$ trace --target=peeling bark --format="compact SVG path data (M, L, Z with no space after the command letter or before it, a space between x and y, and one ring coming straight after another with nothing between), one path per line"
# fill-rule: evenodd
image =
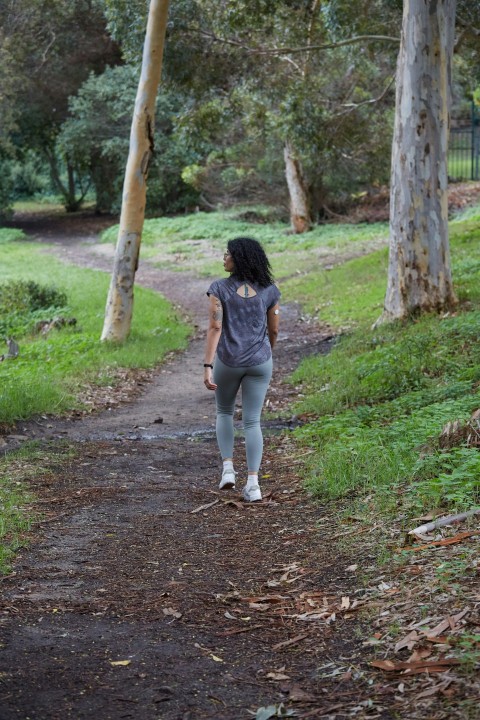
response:
M128 337L132 320L135 275L138 265L145 210L148 171L154 148L153 134L155 103L158 86L160 81L169 1L165 0L151 0L143 54L141 75L138 87L131 129L129 153L125 175L119 231L115 255L113 272L107 301L104 324L101 339L122 342Z
M291 228L294 233L299 234L309 231L312 225L311 215L308 197L308 193L302 170L301 164L291 144L287 141L284 149L285 169L286 179L290 197L290 212Z
M390 245L388 283L383 314L379 321L402 319L414 313L447 310L454 306L456 301L451 276L448 232L447 161L450 109L451 62L453 53L456 0L405 0L401 42L397 70L396 111L392 155L390 203Z

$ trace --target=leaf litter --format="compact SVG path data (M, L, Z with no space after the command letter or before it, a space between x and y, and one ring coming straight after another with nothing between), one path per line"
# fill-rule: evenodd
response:
M354 527L336 526L334 536L322 531L322 524L329 527L336 507L315 507L301 490L295 469L301 461L287 438L267 441L265 484L267 502L251 508L233 498L208 503L208 488L198 485L188 489L188 501L166 508L145 504L148 493L157 498L161 482L174 483L178 469L183 484L185 471L212 470L210 447L197 445L194 460L181 444L137 449L131 443L99 442L85 445L80 452L95 463L75 466L61 478L55 474L32 481L43 500L51 499L47 522L39 526L46 542L37 539L32 551L39 554L38 568L27 553L13 575L2 581L1 625L6 635L11 620L18 649L22 640L22 625L56 622L71 628L70 636L89 642L88 634L74 626L84 619L110 627L133 624L115 645L112 631L110 657L133 657L131 643L151 626L150 646L160 648L159 639L167 632L171 647L168 662L174 664L176 674L160 693L165 719L177 717L182 699L170 688L177 682L202 705L184 716L238 720L245 715L245 703L250 703L250 714L287 712L298 717L360 718L463 719L477 710L480 691L477 678L479 641L478 531L472 524L453 541L450 528L440 529L440 535L422 537L413 552L401 547L396 560L379 576L371 557L400 533L401 521L392 534L376 522L366 526L364 518L351 518ZM29 686L45 669L54 693L59 664L44 653L42 668L30 661L36 655L28 652L9 658L4 708L15 697L15 712L25 706ZM91 650L104 630L92 624L92 645L85 645L79 655L55 641L68 678L83 673L91 696L106 699L104 678ZM95 389L97 397L87 394L86 405L93 409L116 406L141 393L152 375L131 372L116 388ZM72 542L76 513L83 514L82 533L102 531L84 558L82 541ZM194 664L203 662L202 670L217 686L207 697L191 684ZM297 390L276 382L271 409L287 408ZM74 565L66 573L60 547L66 538L77 551ZM103 514L107 505L115 507L117 521L109 530ZM143 659L150 673L159 660L145 650ZM144 457L145 485L140 495L136 486ZM140 720L143 697L130 688ZM169 453L176 446L180 467L172 470ZM315 336L315 324L302 323L302 334ZM349 536L355 547L328 545ZM131 519L126 510L127 500L140 511ZM121 462L127 448L132 460L130 467ZM147 671L138 675L148 694ZM182 296L188 283L177 277ZM77 251L79 264L86 253L83 247ZM116 464L119 480L110 475ZM163 452L166 466L158 467ZM116 685L119 697L126 688Z

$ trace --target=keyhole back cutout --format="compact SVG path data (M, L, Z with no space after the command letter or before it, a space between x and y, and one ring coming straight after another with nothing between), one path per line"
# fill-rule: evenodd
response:
M242 283L239 287L236 292L240 297L248 299L249 298L254 297L258 294L257 293L250 285L246 283Z

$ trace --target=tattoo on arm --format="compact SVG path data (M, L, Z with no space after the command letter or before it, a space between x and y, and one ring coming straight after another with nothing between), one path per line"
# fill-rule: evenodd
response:
M217 300L216 305L216 309L212 311L212 317L213 321L217 322L221 322L223 318L223 310L221 302Z

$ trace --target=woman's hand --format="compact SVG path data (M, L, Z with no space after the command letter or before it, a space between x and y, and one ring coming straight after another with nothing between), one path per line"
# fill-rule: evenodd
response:
M213 371L211 368L207 367L208 368L204 368L204 383L206 388L210 390L216 390L217 386L213 381Z

